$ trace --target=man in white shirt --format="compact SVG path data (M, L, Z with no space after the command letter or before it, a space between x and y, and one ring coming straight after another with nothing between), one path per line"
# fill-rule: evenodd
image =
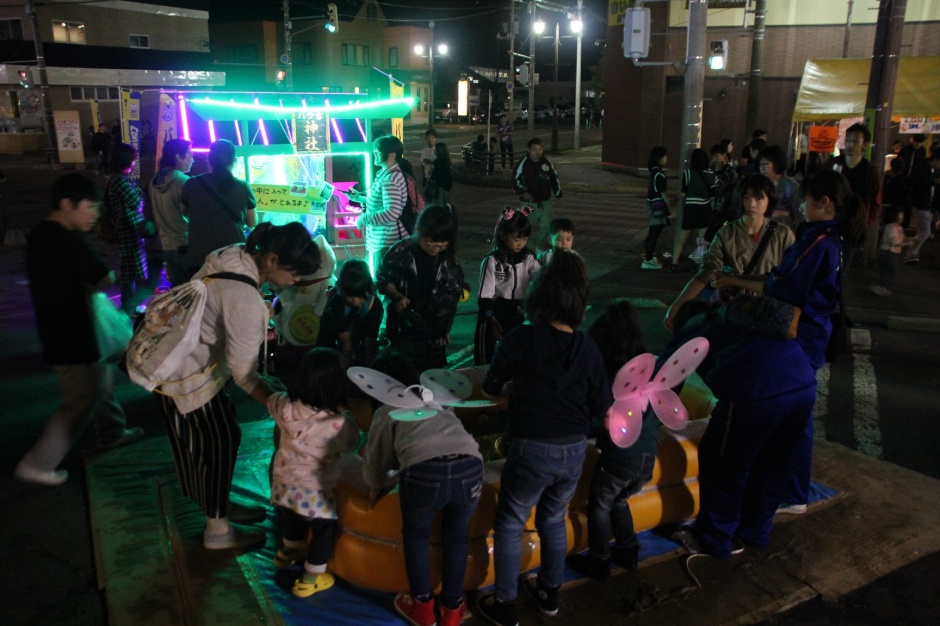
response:
M425 137L427 144L421 151L421 161L424 180L421 182L426 186L431 174L435 157L435 150L437 139L437 132L433 129L428 129L425 133Z

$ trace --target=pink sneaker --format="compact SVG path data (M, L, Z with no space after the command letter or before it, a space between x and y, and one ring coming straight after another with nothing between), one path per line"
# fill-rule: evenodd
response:
M414 626L436 626L436 619L433 600L419 601L415 599L407 593L398 593L394 599L393 603L396 610L406 621Z

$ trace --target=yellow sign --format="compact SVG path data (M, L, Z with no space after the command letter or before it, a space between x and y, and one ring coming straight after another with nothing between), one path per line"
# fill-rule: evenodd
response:
M404 83L399 84L390 75L389 80L389 88L390 98L395 99L404 97ZM391 120L392 124L392 134L397 137L400 141L404 142L404 127L403 118L394 118Z
M257 200L257 210L261 211L300 214L325 214L324 208L313 208L313 202L322 206L323 200L317 187L306 186L302 183L297 183L293 185L281 185L253 183L251 187Z
M157 127L157 146L156 159L158 163L162 155L163 145L168 141L177 138L177 124L176 105L170 95L161 92L159 99L159 115Z

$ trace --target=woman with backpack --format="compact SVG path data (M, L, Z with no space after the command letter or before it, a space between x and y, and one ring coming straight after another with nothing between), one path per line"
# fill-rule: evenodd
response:
M375 140L373 153L374 165L378 171L366 195L354 190L347 192L350 202L363 206L363 212L357 222L357 228L365 230L365 239L370 265L373 271L377 271L388 248L410 234L401 222L402 211L406 206L408 197L406 180L397 160L397 155L403 152L403 146L400 140L392 135L385 135Z
M208 519L202 538L206 549L223 549L245 547L264 541L264 533L241 530L230 522L248 523L264 520L264 508L235 505L228 500L241 434L235 407L226 388L229 378L263 407L273 391L257 372L259 349L267 331L268 310L259 292L262 283L277 288L286 288L296 283L301 276L314 273L321 264L319 249L303 225L295 222L280 227L265 222L253 230L244 244L234 244L210 253L194 278L206 283L205 307L200 322L198 343L184 358L169 380L162 382L156 392L164 415L182 493L196 501ZM149 316L158 312L149 310L143 324L160 323Z

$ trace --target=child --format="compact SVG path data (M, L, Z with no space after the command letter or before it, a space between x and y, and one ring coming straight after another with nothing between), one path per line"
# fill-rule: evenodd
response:
M481 366L490 362L496 344L507 332L524 322L523 304L530 280L540 268L534 253L526 246L532 229L528 217L530 208L512 209L507 207L502 214L496 228L494 249L484 257L481 267L480 286L478 294L479 311L474 341L474 363Z
M641 265L641 269L662 269L662 262L654 256L657 241L660 234L665 227L669 223L670 213L667 194L667 182L663 169L667 162L667 150L660 146L652 148L648 161L649 177L647 197L647 211L649 226L648 234L645 241L645 256Z
M339 349L347 360L354 364L364 365L371 362L376 352L378 335L384 315L381 303L376 296L376 288L366 262L360 259L350 259L344 263L338 279L337 286L331 291L321 320L317 346Z
M307 353L291 382L287 392L275 393L268 398L267 406L279 430L279 444L272 463L271 500L281 520L283 535L283 545L274 558L275 566L282 569L305 557L303 576L294 582L292 593L298 597L306 597L334 586L334 576L326 569L332 548L336 514L333 488L338 478L340 453L355 449L358 442L358 430L354 422L340 412L340 407L347 404L346 362L337 351L324 348L316 348ZM304 548L308 530L312 532L309 547Z
M489 139L489 146L487 168L487 175L494 175L496 155L498 151L497 138L494 136Z
M110 366L101 361L97 344L95 325L89 305L89 292L102 290L114 284L114 275L81 235L91 230L97 218L102 192L92 181L77 173L63 175L52 185L53 211L29 234L25 256L26 268L44 360L51 364L58 378L63 398L61 406L52 414L38 441L16 466L15 477L21 481L51 487L63 484L68 479L68 471L56 469L82 433L89 421L94 424L98 449L107 450L139 440L144 434L138 426L127 430L125 414L113 392L114 374Z
M520 565L522 535L530 509L537 505L536 526L540 538L541 566L539 573L523 577L523 586L535 599L542 613L551 617L558 612L558 596L567 544L565 518L582 470L592 417L604 414L613 402L602 357L593 340L575 329L583 321L589 292L587 272L581 257L573 254L558 255L537 276L524 306L530 323L514 329L499 343L482 387L485 394L494 398L511 379L507 429L510 447L502 475L494 522L495 591L478 596L477 608L488 621L501 626L515 626L518 622L515 606Z
M549 263L555 251L572 251L574 236L574 226L572 221L567 218L556 218L551 221L549 225L551 248L542 252L538 256L538 261L540 266L544 266Z
M590 488L587 515L588 519L589 575L600 583L609 579L611 558L610 539L612 532L616 542L614 560L627 569L636 570L640 545L634 530L633 520L627 498L636 493L651 479L656 456L660 422L651 410L644 415L640 437L631 447L621 448L614 444L606 427L598 433L597 444L600 454L595 466ZM645 352L643 335L636 310L628 301L623 301L610 305L588 330L588 334L599 347L603 356L610 386L620 368L632 358Z
M478 445L451 409L440 410L429 419L414 421L395 421L389 414L392 407L384 406L376 411L370 429L363 473L373 499L387 487L388 471L398 470L405 562L410 593L399 593L394 600L394 607L405 620L417 626L433 626L435 622L435 605L429 571L429 541L434 518L441 512L440 544L442 563L442 589L436 603L441 626L458 626L467 609L462 594L467 561L468 526L482 494L483 464ZM408 386L419 384L419 373L409 361L399 355L381 356L372 366Z
M901 258L902 248L909 247L913 242L905 241L902 223L905 216L898 205L885 205L884 210L884 218L885 224L878 256L879 274L879 284L870 285L870 290L875 294L881 296L891 296L889 288L894 281Z

